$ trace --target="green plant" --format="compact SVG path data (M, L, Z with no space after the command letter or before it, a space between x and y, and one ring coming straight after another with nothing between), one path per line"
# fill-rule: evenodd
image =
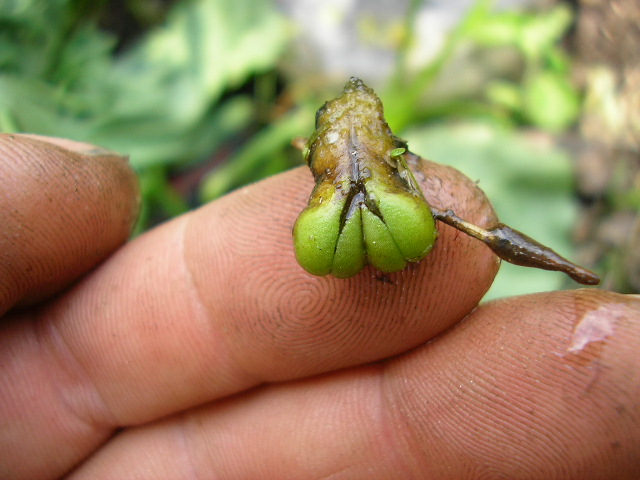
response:
M299 216L293 230L296 257L303 268L316 275L332 274L337 277L352 277L368 264L384 272L400 271L410 262L416 262L424 258L431 250L436 239L435 222L428 205L404 157L407 145L392 134L382 115L382 104L374 92L359 79L352 77L347 83L341 96L324 104L316 115L316 129L304 148L304 156L316 179L316 184L308 205Z
M507 109L516 117L535 126L555 133L562 132L575 123L579 114L580 99L578 93L571 80L571 62L561 47L561 41L572 22L572 13L566 5L560 4L549 11L535 15L525 13L509 12L493 16L473 26L469 32L470 38L482 46L493 47L516 47L524 61L523 77L519 82L500 80L493 80L486 89L489 100Z
M145 213L156 207L174 213L185 210L187 203L172 192L167 179L168 168L189 165L208 156L225 141L247 127L255 114L252 101L247 95L235 95L225 99L224 92L240 86L251 74L273 68L287 38L285 23L267 1L195 0L177 3L169 13L164 24L145 33L136 44L117 55L114 51L117 39L96 27L97 12L86 12L84 3L70 0L33 0L18 2L3 2L0 6L0 129L7 131L25 131L86 141L129 154L131 163L141 175Z
M405 41L400 45L396 69L382 97L385 102L387 118L398 132L417 122L454 116L471 118L480 116L501 122L510 117L512 123L530 125L556 133L562 132L576 122L580 108L580 97L571 80L571 63L560 43L572 23L572 11L562 3L545 12L507 11L495 11L493 0L477 0L447 37L444 45L434 60L416 71L411 71L406 61L415 31L416 13L422 2L414 0L407 13ZM524 66L517 79L487 78L484 100L475 97L449 99L444 103L424 104L424 93L431 89L460 50L471 47L474 51L504 49L516 50Z

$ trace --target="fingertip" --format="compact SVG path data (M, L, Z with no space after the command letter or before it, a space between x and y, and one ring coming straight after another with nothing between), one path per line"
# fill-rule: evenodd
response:
M4 312L17 304L27 304L53 294L93 267L127 239L135 222L139 206L139 195L137 179L125 157L79 142L27 135L0 134L0 192L0 220L3 226L1 240L4 247L0 253L0 267L2 271L0 287L0 312Z
M640 385L634 370L638 353L640 301L626 296L593 289L543 293L497 300L481 305L460 324L433 342L399 359L387 370L390 390L396 392L393 403L401 404L399 424L407 425L407 444L421 446L413 451L425 468L433 463L435 451L443 471L456 472L462 460L470 468L482 466L500 477L510 477L515 472L527 472L526 478L630 478L640 438L635 427L640 418L635 399ZM430 439L421 444L415 439Z

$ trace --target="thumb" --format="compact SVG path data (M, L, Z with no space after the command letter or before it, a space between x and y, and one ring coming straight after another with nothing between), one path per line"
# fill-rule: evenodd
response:
M0 134L0 222L2 226L0 236L0 315L16 304L32 302L57 292L101 261L128 238L138 211L138 187L136 178L126 159L111 152L102 151L91 145L59 139L8 134Z

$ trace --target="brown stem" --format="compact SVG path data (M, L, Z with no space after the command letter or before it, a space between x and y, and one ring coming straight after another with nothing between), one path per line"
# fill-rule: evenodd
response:
M524 234L499 222L494 228L487 230L483 229L460 218L452 210L442 211L431 206L432 215L437 219L485 243L497 256L506 261L513 264L547 270L563 272L580 284L589 285L597 285L600 281L599 277L594 273L569 261L550 249Z

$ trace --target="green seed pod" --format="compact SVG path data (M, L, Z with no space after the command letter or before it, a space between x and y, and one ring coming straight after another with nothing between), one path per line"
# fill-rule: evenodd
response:
M370 182L368 188L370 192L375 193L378 199L378 208L381 216L399 250L407 261L416 262L424 258L430 251L435 241L435 221L427 204L422 198L406 193L385 194L377 192L378 187L374 182Z
M394 272L402 269L410 262L417 262L428 254L437 238L435 223L429 207L404 159L407 144L394 136L384 119L381 101L360 79L351 78L340 97L325 103L316 114L316 130L304 147L304 156L317 182L308 204L295 223L293 232L296 257L301 266L310 273L317 275L331 274L340 278L352 277L368 264L383 272Z
M370 211L365 209L363 212L363 234L365 238L365 243L367 251L367 257L368 263L378 270L385 272L392 272L401 270L406 267L407 262L395 242L391 234L381 218L377 216Z
M316 198L312 198L309 205L298 217L293 231L296 257L300 265L311 274L323 276L332 272L336 248L341 229L340 227L341 213L344 208L344 199L340 199L333 195L328 202L318 202Z
M350 218L346 220L337 242L331 273L338 278L345 278L353 276L361 270L365 265L367 261L365 253L365 248L363 236L363 226L362 213L360 209L355 209Z

